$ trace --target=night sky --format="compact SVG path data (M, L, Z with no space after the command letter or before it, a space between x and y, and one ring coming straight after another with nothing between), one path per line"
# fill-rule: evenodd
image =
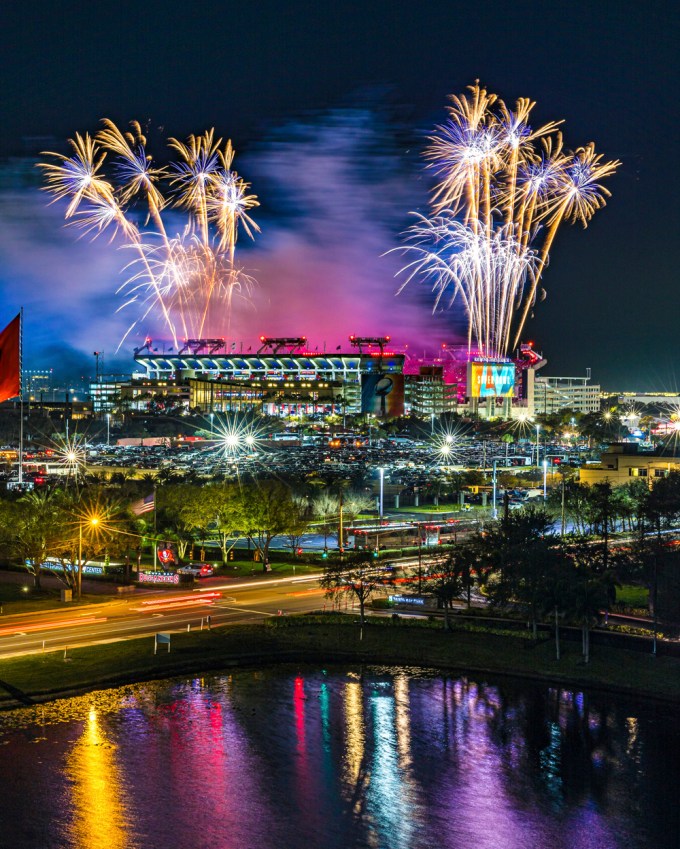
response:
M411 210L426 211L430 181L420 155L427 132L444 117L447 94L460 93L476 78L511 104L522 95L537 101L534 122L562 119L568 148L595 141L599 151L624 163L607 185L614 196L588 227L563 227L542 280L548 295L525 332L549 360L548 375L579 375L591 366L594 380L611 389L679 389L676 253L679 248L677 143L680 28L676 3L403 2L395 0L313 2L265 0L179 3L171 1L5 4L2 32L2 131L0 135L0 324L9 321L23 303L26 310L25 366L36 367L55 357L69 373L93 371L92 349L106 350L108 371L115 366L114 352L131 318L115 313L124 257L104 238L90 244L64 229L60 210L37 191L38 179L16 158L47 148L65 151L65 140L77 131L96 131L100 117L148 124L151 152L161 152L163 139L213 127L237 147L236 166L262 200L256 216L263 229L253 246L240 241L241 258L259 281L254 306L240 305L235 316L246 342L260 333L308 335L312 345L333 344L351 333L382 332L416 349L450 340L461 326L460 307L433 319L426 286L395 298L397 257L383 253L399 244ZM161 337L150 321L118 353L121 368L131 370L127 352L145 332Z

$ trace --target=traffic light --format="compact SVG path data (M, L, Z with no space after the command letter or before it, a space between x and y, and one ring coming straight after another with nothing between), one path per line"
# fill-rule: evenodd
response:
M325 549L322 554L322 559L327 559L328 557L328 553Z
M229 560L232 561L234 560L234 554L233 550L230 550L229 553Z
M373 557L377 559L379 555L379 554L378 550L374 550L373 553Z

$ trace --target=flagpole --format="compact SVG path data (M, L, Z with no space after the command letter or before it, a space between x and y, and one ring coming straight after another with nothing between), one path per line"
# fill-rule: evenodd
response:
M154 505L154 539L153 543L154 559L154 573L157 569L157 488L155 483L154 485L153 491Z
M24 431L23 385L23 305L20 310L19 337L19 383L20 405L20 434L18 464L18 475L19 487L22 488L23 484L23 453Z

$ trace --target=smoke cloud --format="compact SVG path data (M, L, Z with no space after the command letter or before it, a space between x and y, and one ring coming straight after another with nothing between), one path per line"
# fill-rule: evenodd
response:
M409 222L408 211L426 205L427 191L417 150L410 150L396 126L371 108L337 109L282 126L237 160L237 166L262 201L254 216L262 228L254 243L241 233L236 259L257 281L249 298L235 300L230 328L224 334L254 351L259 335L307 336L309 349L346 347L348 335L390 335L396 347L436 350L441 341L451 342L456 313L432 316L432 295L414 282L397 297L402 256L395 251ZM123 269L130 257L105 236L93 241L64 226L62 207L38 189L38 176L27 179L27 161L6 164L0 196L0 291L4 308L0 319L9 321L21 305L25 307L25 367L32 368L49 364L58 371L93 373L93 350L105 351L105 371L131 371L129 352L147 335L160 341L167 336L160 318L151 316L137 326L116 355L121 339L137 317L133 307L117 312L123 300L116 292L126 276Z

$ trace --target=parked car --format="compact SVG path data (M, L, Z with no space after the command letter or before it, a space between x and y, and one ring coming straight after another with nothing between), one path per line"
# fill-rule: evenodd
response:
M212 565L207 563L191 563L185 566L181 567L177 570L177 574L192 576L196 578L211 577L214 573L214 569Z

